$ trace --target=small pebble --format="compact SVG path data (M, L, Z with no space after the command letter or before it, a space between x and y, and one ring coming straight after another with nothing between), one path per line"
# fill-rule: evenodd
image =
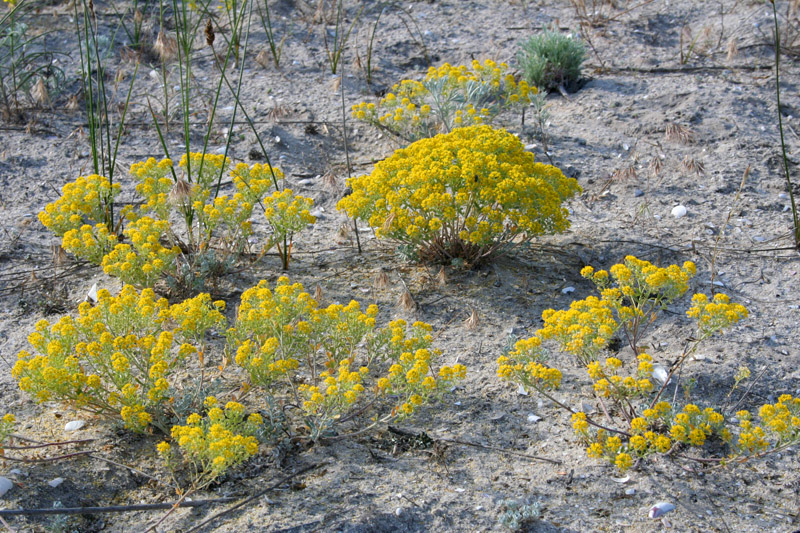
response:
M678 205L673 208L671 212L672 216L676 218L680 218L686 215L687 213L687 209L682 205Z
M562 294L567 294L571 293L575 291L575 288L571 286L568 286L561 290Z
M0 497L4 496L7 492L13 488L13 483L9 479L4 477L0 477Z
M641 189L635 188L634 191L634 197L640 197L644 195L644 193Z
M85 425L85 421L79 420L75 420L77 421L72 421L65 424L65 431L69 432L76 431L84 427Z
M529 414L527 418L528 422L531 423L535 423L542 419L538 416L534 414Z
M636 492L634 488L629 488L625 490L625 494L628 496L633 496L635 493Z
M55 488L62 484L64 482L64 478L58 477L48 482L48 486Z
M402 508L398 507L395 511L396 516L401 516L402 512Z
M651 507L649 513L649 518L659 518L665 514L675 509L675 505L667 502L659 502Z

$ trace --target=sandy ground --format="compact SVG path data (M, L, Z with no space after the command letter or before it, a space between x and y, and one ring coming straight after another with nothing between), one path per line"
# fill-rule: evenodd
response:
M580 90L568 96L548 95L547 147L554 164L579 181L584 194L570 203L572 230L475 272L449 271L445 287L436 284L437 270L404 262L391 245L365 236L361 255L340 228L348 222L335 208L346 178L339 82L327 69L321 24L303 20L307 2L271 2L278 27L288 31L281 68L263 68L248 56L242 96L292 188L312 197L323 210L314 228L299 235L290 275L311 289L319 284L327 301L378 303L381 322L400 315L433 323L446 363L462 362L470 371L462 387L402 426L402 430L484 446L440 442L426 449L396 447L389 431L311 448L270 448L204 495L244 497L306 466L321 466L206 527L206 531L496 531L505 501L541 504L541 517L527 528L532 531L790 531L800 528L798 456L795 449L735 469L702 471L661 457L645 462L620 484L613 469L586 458L563 411L496 379L496 363L509 334L524 336L538 329L543 308L563 308L592 289L578 274L582 266L608 267L630 254L664 265L692 259L699 267L691 290L711 292L713 263L715 287L748 306L751 316L729 332L704 344L681 378L696 380L694 395L703 406L722 402L740 364L761 376L742 405L750 409L785 393L800 394L798 305L800 301L800 262L790 239L791 218L778 138L770 9L761 2L620 1L606 12L613 18L599 27L583 26L592 48ZM36 321L74 311L93 283L116 291L120 284L94 267L68 263L53 268L53 238L35 217L63 186L90 168L82 114L64 110L69 97L78 91L78 59L69 5L47 4L35 20L56 31L47 39L72 55L60 59L68 84L50 108L25 110L25 123L0 123L0 390L2 409L18 413L21 434L49 442L76 437L63 431L65 421L87 417L59 405L35 405L19 391L8 371ZM519 42L548 23L577 32L581 23L568 1L448 1L402 3L419 28L432 62L457 64L488 58L513 63ZM5 508L103 505L171 501L175 497L149 478L97 458L43 464L0 463L0 474L15 480L15 487L0 500ZM364 55L377 3L362 2L367 7L343 59L345 104L376 100L375 94L403 78L419 79L427 69L422 48L395 11L383 16L375 45L373 86L368 86L355 58ZM120 166L162 154L146 108L145 94L157 94L153 59L141 65L120 157ZM134 437L91 419L79 437L94 439L95 454L162 476L151 450L158 437ZM139 531L157 512L12 519L8 525L19 531ZM789 160L793 173L797 166L800 70L791 52L783 57L782 87ZM670 309L649 340L656 362L671 362L690 333L683 300ZM346 125L355 172L365 172L397 146L370 127L351 121ZM227 278L219 291L230 303L259 279L275 280L280 273L280 259L270 254L247 273ZM561 401L578 407L589 388L588 378L561 353L552 359L565 373ZM516 116L506 116L499 123L520 135L540 160L548 161L539 135ZM175 512L161 529L180 532L220 507ZM232 157L246 161L257 143L243 123L235 127ZM219 149L232 106L225 101L210 151ZM395 304L406 284L419 306L410 316ZM661 500L678 506L662 520L648 519L648 508ZM198 83L207 88L213 67L207 54L198 60ZM666 138L670 123L692 132L688 143ZM133 68L116 54L112 69L129 79ZM267 47L259 27L252 33L252 56ZM378 290L372 282L379 271L387 270L392 286ZM556 464L504 453L498 449L560 461ZM475 328L464 324L474 309L479 319ZM673 206L687 208L686 217L672 217ZM689 40L702 35L684 63ZM348 18L356 14L356 2L346 2ZM46 483L58 476L66 480L55 489ZM651 172L653 158L661 160L661 172ZM731 41L739 52L728 56Z

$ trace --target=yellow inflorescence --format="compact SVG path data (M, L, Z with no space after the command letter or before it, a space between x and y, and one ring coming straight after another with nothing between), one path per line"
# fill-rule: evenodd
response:
M16 419L14 415L10 413L7 413L0 418L0 452L2 452L3 444L7 438L13 431L16 423Z
M47 205L43 211L39 213L39 221L58 236L63 236L67 231L80 228L85 224L110 223L110 206L120 189L120 184L111 184L107 178L97 175L92 175L85 177L80 177L74 182L66 184L62 189L62 196L56 201Z
M165 220L156 220L144 215L126 228L124 232L130 241L130 245L126 242L117 244L112 251L103 258L101 263L104 270L108 275L119 277L124 282L139 287L151 287L164 273L174 270L174 261L181 251L177 246L167 247L162 244L161 240L170 227L170 223Z
M526 152L520 140L512 134L486 126L473 126L418 141L377 164L372 174L348 180L354 192L340 201L337 207L351 216L367 221L380 237L388 237L406 244L423 255L444 261L456 257L475 259L505 246L543 234L560 232L569 227L566 211L561 203L581 190L576 181L567 178L555 167L534 162L533 154Z
M291 189L285 189L275 192L263 200L265 217L272 229L274 242L279 243L286 237L298 232L317 220L309 213L313 205L313 199L294 194Z
M543 340L554 339L558 341L562 350L575 354L581 362L586 363L595 359L606 347L619 326L614 317L614 307L612 302L605 298L599 299L591 295L585 299L572 302L568 310L545 310L542 315L545 324L543 328L537 331L537 336Z
M504 380L517 382L533 390L554 390L560 387L562 376L561 372L557 369L544 365L545 353L540 347L541 339L537 337L517 341L511 351L497 359L498 368L497 375Z
M431 66L424 81L404 80L394 86L378 104L364 102L352 107L353 117L376 125L393 133L404 140L413 141L457 128L490 123L503 109L521 109L531 102L530 96L536 93L536 88L530 88L525 81L516 82L514 76L508 73L508 65L488 60L482 63L476 60L470 67L445 64L437 68Z
M203 487L222 475L229 469L240 464L258 452L258 440L254 436L264 422L256 412L245 418L245 407L237 402L228 402L224 409L212 406L204 418L195 413L187 417L187 426L177 425L171 428L171 437L177 444L185 461L192 463L197 477L194 481L196 486ZM171 447L168 442L162 442L157 445L158 454L170 465Z
M739 303L731 303L727 295L720 293L716 294L710 302L706 295L698 293L693 296L692 301L692 306L687 312L687 316L696 320L699 330L703 335L708 336L721 329L729 327L748 315L747 309Z

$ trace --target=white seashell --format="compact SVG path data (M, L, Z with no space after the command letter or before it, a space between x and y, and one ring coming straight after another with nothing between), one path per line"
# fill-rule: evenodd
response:
M568 286L561 290L562 294L567 294L571 293L575 291L575 288L571 286Z
M666 382L668 378L668 374L666 368L661 365L654 365L651 375L655 379L662 385Z
M64 429L69 432L76 431L84 427L86 423L85 422L85 421L80 420L76 420L74 421L69 422L65 425Z
M528 422L531 423L535 423L542 419L538 416L534 414L529 414L527 417Z
M98 299L97 292L97 284L95 283L88 292L85 301L93 303L97 303Z
M682 205L678 205L673 208L671 212L672 216L676 218L680 218L686 215L687 213L687 209Z
M64 478L58 477L48 482L48 486L55 488L62 484L64 482Z
M625 490L625 494L628 496L632 496L636 493L635 489L631 488Z
M651 507L649 513L649 518L658 518L671 511L675 509L675 505L667 502L659 502Z
M4 496L7 492L13 488L13 484L12 481L4 477L0 477L0 497Z
M525 388L522 384L520 384L517 391L517 394L525 396L528 396L529 394Z
M395 515L399 517L400 516L402 515L402 511L403 512L401 507L397 507L395 511Z
M610 479L615 482L618 483L623 484L629 481L630 480L630 476L626 476L622 478L617 478L611 477Z

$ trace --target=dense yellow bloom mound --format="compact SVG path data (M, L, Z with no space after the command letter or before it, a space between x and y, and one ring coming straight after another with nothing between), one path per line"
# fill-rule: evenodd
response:
M379 237L387 237L406 244L408 251L422 260L444 262L461 259L473 264L489 259L539 235L561 232L569 226L568 213L561 203L581 191L575 179L567 179L557 167L534 162L534 155L526 151L518 138L506 131L485 126L472 126L418 141L377 164L372 174L348 180L354 193L340 200L338 207L349 215L367 221Z

